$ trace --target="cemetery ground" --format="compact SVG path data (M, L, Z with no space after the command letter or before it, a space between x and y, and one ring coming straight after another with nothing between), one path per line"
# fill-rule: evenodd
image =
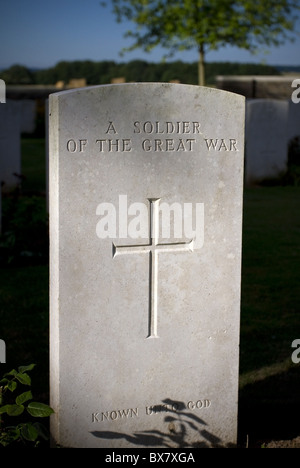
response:
M300 247L299 243L300 225L299 211L300 201L300 187L288 186L263 187L245 188L244 207L241 323L239 416L239 447L261 448L271 443L276 446L290 446L292 440L300 436L300 431L297 418L300 407L299 389L300 385L300 364L293 364L291 357L293 350L290 344L299 337L299 305L300 301L299 272ZM15 367L36 363L36 367L32 373L32 390L36 400L49 403L49 325L48 219L46 207L45 143L43 139L22 139L22 172L25 177L20 190L3 198L3 232L0 239L0 338L5 340L7 348L7 364L1 364L0 371L1 375Z

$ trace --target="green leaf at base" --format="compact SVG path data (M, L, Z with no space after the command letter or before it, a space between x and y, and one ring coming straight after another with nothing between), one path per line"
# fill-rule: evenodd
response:
M54 413L53 409L47 405L43 404L44 403L33 402L28 405L27 410L28 412L31 416L40 418L47 417Z

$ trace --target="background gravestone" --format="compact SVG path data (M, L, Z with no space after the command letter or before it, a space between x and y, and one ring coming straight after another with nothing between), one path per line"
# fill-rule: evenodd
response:
M296 104L292 102L289 103L288 124L288 139L289 141L296 137L300 137L300 103Z
M6 85L4 81L5 80L0 79L0 104L2 103L6 103Z
M6 104L0 105L0 180L3 186L3 192L9 192L19 186L21 179L21 133L33 133L35 129L36 107L35 101L31 100L23 100L19 101L7 100Z
M21 175L21 128L20 107L18 102L9 101L6 104L0 105L0 181L3 185L3 192L7 192L17 187L20 181L17 175Z
M212 89L174 84L127 84L103 86L50 95L50 222L51 256L51 405L55 410L50 427L54 442L66 447L190 447L230 446L236 442L237 422L242 218L245 101L243 97ZM179 229L178 212L185 227L180 236ZM142 237L132 235L138 231Z
M248 183L254 183L270 178L276 178L283 174L287 168L288 144L288 135L287 131L289 102L285 101L261 99L251 100L247 102L246 133L246 179Z

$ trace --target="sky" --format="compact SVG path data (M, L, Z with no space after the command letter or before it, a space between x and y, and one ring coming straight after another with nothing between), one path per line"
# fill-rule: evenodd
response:
M15 64L20 64L30 68L50 68L60 61L87 60L99 61L110 60L118 62L142 59L151 62L159 62L166 52L164 48L156 48L150 54L137 49L120 57L121 48L132 45L130 39L124 39L124 34L128 29L132 29L132 23L118 23L112 11L111 1L107 0L108 6L104 8L99 0L0 0L1 25L0 30L0 69L7 68ZM257 54L253 55L244 50L231 47L226 47L207 55L207 62L224 61L263 63L274 65L300 65L300 18L297 23L298 35L294 43L288 42L282 47L270 49L268 55L264 49ZM183 51L175 55L171 60L181 60L185 62L197 61L197 51Z

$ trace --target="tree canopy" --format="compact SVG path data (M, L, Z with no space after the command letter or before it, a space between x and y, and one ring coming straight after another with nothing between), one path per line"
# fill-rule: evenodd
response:
M168 49L170 55L179 50L197 49L199 53L199 82L204 85L204 68L205 54L211 50L215 50L226 45L232 45L254 52L261 46L278 46L288 39L292 38L296 18L295 13L300 9L298 0L112 0L113 10L119 22L125 18L135 23L135 29L127 32L126 36L131 37L134 41L131 47L122 50L132 50L139 47L148 52L158 45Z
M8 69L6 70L1 73L1 79L3 79L4 80L6 84L21 84L26 85L33 84L34 80L33 73L26 67L25 66L16 64L17 65L13 65Z
M47 69L37 70L31 70L21 65L13 66L6 70L0 72L0 78L4 80L7 85L12 84L29 84L54 85L59 81L64 81L66 86L71 79L78 79L85 78L88 85L110 84L113 78L124 77L125 81L130 82L168 82L173 80L177 80L186 84L197 84L197 63L187 63L180 61L176 61L153 63L142 60L134 60L127 63L117 63L113 61L108 61L96 62L88 60L86 61L62 61L53 67ZM207 64L206 69L206 79L208 84L215 85L215 75L279 75L280 71L275 67L259 64L254 64L227 62L212 62ZM300 71L300 67L296 70Z

